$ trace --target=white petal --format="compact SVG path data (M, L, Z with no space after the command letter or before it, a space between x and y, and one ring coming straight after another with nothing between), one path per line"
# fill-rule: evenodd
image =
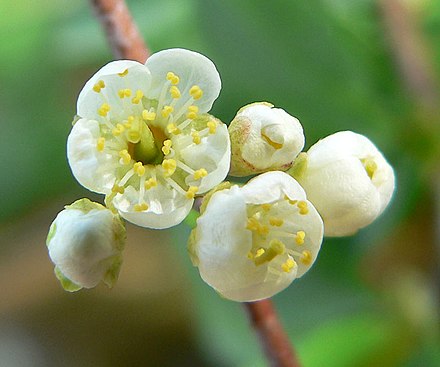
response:
M125 189L124 195L119 194L113 199L113 203L123 218L132 223L142 227L157 229L162 229L174 226L182 222L186 217L190 211L194 200L187 198L173 189L168 188L159 183L158 186L146 191L144 198L149 207L147 211L142 212L138 212L133 209L134 205L139 203L139 192L131 186Z
M212 105L219 95L221 87L221 81L217 70L213 62L206 57L198 53L183 49L169 49L155 53L148 58L146 65L151 72L152 76L152 83L149 98L158 99L166 80L166 76L168 72L172 72L177 75L180 79L178 86L181 92L182 96L177 102L174 109L177 110L185 103L189 96L189 91L192 86L197 85L203 90L203 97L193 103L199 107L200 113L207 112L211 109Z
M85 85L81 91L77 103L77 114L81 117L91 119L101 119L97 111L104 103L108 103L111 107L108 116L113 119L121 120L127 117L123 113L124 108L127 104L127 100L131 100L137 90L141 90L146 95L150 89L151 79L151 75L148 69L142 64L134 61L124 60L118 60L110 63L101 68ZM118 91L122 89L130 89L133 95L124 101L118 95ZM93 90L93 86L101 79L105 84L105 87L98 93ZM118 73L122 73L126 70L129 71L123 76L119 76Z
M97 140L100 136L100 131L98 122L93 120L80 119L74 125L68 137L67 144L67 157L73 174L80 184L90 190L99 193L108 193L113 185L115 180L113 164L115 162L115 158L108 154L103 152L98 152L97 147Z

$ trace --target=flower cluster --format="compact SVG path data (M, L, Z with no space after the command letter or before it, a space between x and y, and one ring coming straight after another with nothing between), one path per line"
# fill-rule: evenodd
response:
M306 152L301 153L305 142L303 129L298 119L266 102L252 103L240 109L228 128L218 119L208 113L221 89L220 78L214 64L203 55L183 49L170 49L153 54L145 64L125 60L111 62L98 71L85 85L78 98L77 113L67 144L67 155L72 172L79 183L91 191L104 194L107 208L83 199L67 207L53 222L47 241L50 256L55 265L55 273L65 289L70 291L93 287L101 281L110 286L114 285L121 263L125 237L123 219L140 226L158 229L167 228L181 223L189 213L197 196L204 195L196 228L192 230L188 245L189 253L203 280L224 297L236 301L253 301L273 296L308 271L316 259L324 236L347 236L369 224L382 213L390 201L394 188L394 172L380 152L366 137L347 131L334 134L318 142ZM257 175L243 186L223 181L228 174L238 177Z

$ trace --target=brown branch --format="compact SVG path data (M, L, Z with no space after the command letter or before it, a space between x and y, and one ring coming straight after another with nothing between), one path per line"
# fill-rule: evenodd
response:
M251 322L260 339L260 342L269 361L272 367L300 367L300 364L289 341L288 337L282 327L272 303L269 299L248 303L244 303L245 308L249 316Z
M107 37L115 57L134 60L144 63L149 56L149 52L129 12L124 0L90 0L98 18L101 22L106 32ZM288 338L279 322L277 314L270 300L264 300L251 303L244 303L253 325L258 334L267 357L273 367L301 367L296 358Z
M120 58L134 60L144 63L149 56L149 52L127 7L124 0L90 0L92 6L106 33L107 38L113 53L116 58Z

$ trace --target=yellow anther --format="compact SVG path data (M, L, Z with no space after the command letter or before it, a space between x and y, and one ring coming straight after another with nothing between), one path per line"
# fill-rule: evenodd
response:
M269 246L265 251L264 253L257 257L255 257L254 261L256 265L260 265L264 263L268 262L275 258L276 256L281 255L285 253L285 247L284 243L277 239L274 239L270 241Z
M207 127L209 128L209 133L211 134L215 134L216 132L217 123L214 121L212 120L207 123Z
M132 103L135 104L139 104L143 96L144 96L142 91L141 90L137 90L135 95L136 96L132 98Z
M133 92L129 89L122 89L118 91L118 95L121 99L125 97L130 97L132 93Z
M181 133L181 130L177 128L176 124L172 123L167 125L167 129L168 133L172 134L177 135Z
M142 114L142 118L147 121L154 121L156 117L156 113L152 111L144 110L143 110Z
M298 208L299 208L299 212L301 215L305 215L308 214L309 211L308 207L307 202L303 201L299 201L297 204Z
M118 136L122 134L125 130L125 129L124 125L123 125L119 123L118 123L114 129L113 128L112 133L114 136Z
M166 155L170 154L171 151L172 141L168 139L169 140L165 140L163 143L162 151L164 155Z
M127 120L124 122L124 126L126 129L130 129L132 126L133 120L134 122L134 117L132 116L128 116Z
M156 187L157 185L157 180L154 178L148 178L150 179L146 180L144 185L147 190L151 189L152 187Z
M201 88L199 86L195 85L190 88L189 93L193 98L195 100L197 100L201 98L203 94L203 92Z
M261 248L257 249L257 250L255 254L255 257L259 257L263 255L266 251L264 248Z
M171 176L175 171L177 167L177 162L173 159L164 159L162 163L162 166L168 176Z
M119 155L121 159L122 164L127 165L131 162L131 157L127 150L125 149L120 151L119 150Z
M191 133L193 143L198 145L199 144L201 143L201 138L198 132L196 131L195 131Z
M167 118L168 118L170 114L174 111L174 108L172 106L166 105L165 105L162 110L161 113L162 117Z
M178 87L176 86L171 86L169 92L170 90L170 94L173 99L177 99L181 97L181 93Z
M98 138L96 147L97 151L102 152L104 150L105 142L105 138L103 137L99 137L101 138Z
M265 211L267 212L270 211L270 210L272 206L272 204L261 204L261 208Z
M282 270L287 273L291 272L291 271L295 266L296 264L294 260L290 258L288 258L281 266Z
M365 159L361 159L362 164L363 164L366 171L370 179L372 179L378 167L377 168L377 163L371 158L367 158Z
M199 168L201 169L196 170L193 175L195 180L198 180L202 178L207 176L208 174L207 170L203 168Z
M126 69L122 72L117 74L121 77L123 77L127 75L128 73L128 69Z
M303 231L298 231L296 234L295 240L296 244L301 245L305 244L304 243L304 241L306 233Z
M282 226L284 222L283 219L274 217L270 217L272 218L269 218L269 221L270 225L274 226L278 226L278 227Z
M114 193L118 193L123 194L125 190L123 186L120 186L116 184L112 187L112 192Z
M100 80L93 86L93 90L98 93L102 90L101 89L105 88L105 84L104 81Z
M188 119L195 119L197 116L197 114L199 110L198 106L192 105L188 107L188 111L187 116Z
M138 212L144 211L148 210L149 206L145 203L140 203L142 204L135 204L134 206L134 210Z
M179 77L172 72L168 72L166 76L166 79L170 81L172 83L170 84L176 85L178 84L180 79L179 78Z
M199 188L200 187L194 186L190 186L187 191L186 193L186 197L189 199L193 199Z
M266 225L260 225L258 229L257 228L257 233L262 236L266 236L269 232L269 227Z
M292 200L286 195L285 194L284 199L290 203L288 204L295 205L298 203L298 200Z
M312 262L312 255L310 251L306 250L305 249L302 253L301 258L300 257L301 262L305 265L310 265Z
M107 116L107 115L110 110L110 105L106 103L103 103L99 109L98 108L98 113L99 115L104 117Z
M144 167L142 162L136 162L133 166L134 172L140 177L144 175L145 173L145 167Z
M250 218L248 218L247 222L246 229L248 229L252 231L256 231L260 225L260 224L256 218L252 217Z

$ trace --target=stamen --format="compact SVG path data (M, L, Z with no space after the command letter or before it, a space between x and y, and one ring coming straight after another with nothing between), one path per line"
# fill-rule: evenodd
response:
M167 118L168 118L170 114L174 111L174 108L172 106L166 105L165 105L162 110L161 113L162 117Z
M167 125L167 129L168 133L172 134L177 135L181 133L180 129L175 125L177 124L172 123Z
M199 86L195 85L190 88L189 93L193 98L195 100L197 100L201 98L203 94L203 92L201 88Z
M104 150L105 144L105 139L104 137L100 137L99 139L98 137L96 148L98 152L102 152Z
M197 114L199 110L198 106L192 105L188 107L188 111L187 118L193 120L197 117Z
M308 214L309 211L308 207L307 202L303 201L299 201L297 204L298 208L299 208L299 212L301 215L305 215Z
M196 131L195 131L191 133L193 143L198 145L199 144L201 143L201 138L198 132Z
M131 89L122 89L118 91L118 95L121 99L125 97L130 97L132 93Z
M295 233L297 234L296 235L295 240L296 244L301 245L305 244L304 243L304 241L306 233L303 231L299 231Z
M156 187L157 185L157 180L154 178L152 177L147 180L146 180L144 185L147 190L151 189L152 187Z
M134 210L138 212L144 211L148 210L149 207L148 204L144 203L139 203L141 204L135 204L134 206Z
M162 166L165 171L165 173L167 176L168 177L174 174L175 171L177 167L177 162L173 159L166 159L162 161Z
M117 74L121 77L123 77L127 75L128 73L128 69L126 69L122 72Z
M304 250L301 255L300 261L305 265L310 265L312 262L312 255L310 251L306 250Z
M125 130L125 129L124 125L123 125L119 123L118 123L114 129L112 131L112 135L116 136L114 137L121 135Z
M107 116L107 115L111 108L109 104L105 103L104 102L98 110L98 114L103 117Z
M189 199L193 199L199 188L200 187L194 186L190 186L187 191L186 193L186 197Z
M288 204L295 205L298 203L298 200L291 200L286 194L284 197L285 201L286 200L290 203Z
M144 167L142 162L137 162L133 165L133 169L136 174L140 177L144 175L145 173L145 167Z
M363 164L369 178L372 179L378 167L377 168L377 163L371 158L364 158L366 159L361 159L362 164Z
M116 194L117 193L123 194L125 192L125 188L122 186L120 186L116 184L112 187L112 192Z
M147 121L154 121L156 117L156 113L153 111L143 110L142 113L142 118Z
M172 83L170 84L176 85L178 84L180 80L178 76L172 72L168 72L166 76L166 79L170 81Z
M272 206L272 204L261 204L261 209L262 207L263 211L267 211L266 212L270 211L270 210Z
M100 93L101 89L105 88L105 84L104 81L100 80L93 86L92 90L98 93Z
M195 171L194 172L194 179L197 180L201 179L202 178L207 176L208 174L208 173L205 168L201 168Z
M130 129L132 126L132 124L134 120L134 116L128 116L127 119L128 120L124 123L124 127L128 129Z
M144 96L142 91L141 90L137 90L135 95L136 96L132 98L132 103L135 104L139 104L143 96Z
M285 253L285 244L277 239L274 239L270 241L269 246L263 254L255 258L254 261L255 265L260 265L269 262L275 258L276 256L281 255Z
M215 121L211 120L207 123L207 127L209 128L209 134L215 134L216 132L217 123Z
M290 273L292 270L296 265L295 261L291 258L289 257L286 261L286 262L281 265L282 270L287 273Z
M270 217L272 218L269 218L269 221L270 225L274 226L278 226L278 227L282 226L284 222L283 219L274 217Z
M124 150L119 151L119 156L121 157L120 162L121 164L126 165L130 164L131 160L131 156L130 155L126 149L122 149Z
M163 143L162 151L165 156L170 154L171 151L172 141L168 139L169 140L165 140Z
M170 94L173 99L179 99L181 97L181 93L178 87L173 85L173 86L170 87Z

